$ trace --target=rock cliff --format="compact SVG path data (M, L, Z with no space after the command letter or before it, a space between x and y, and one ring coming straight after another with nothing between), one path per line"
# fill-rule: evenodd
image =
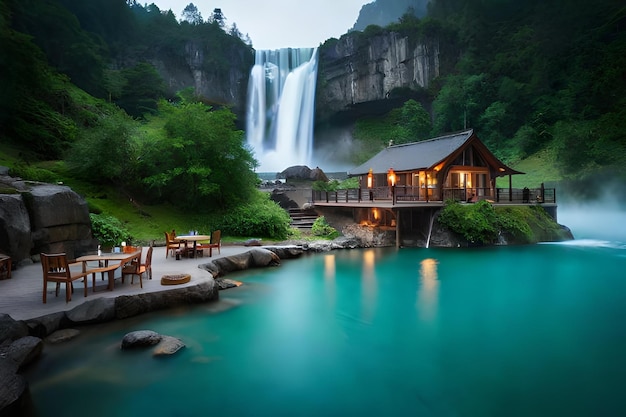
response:
M195 93L212 103L234 106L235 113L242 113L245 109L249 74L254 62L254 53L249 47L242 45L238 48L230 48L226 51L221 51L221 55L210 50L206 44L200 41L188 40L185 45L184 52L184 60L167 60L157 55L153 58L152 62L158 70L172 93L191 86L195 88ZM221 57L219 63L217 57Z
M427 39L414 43L409 38L394 32L382 32L376 36L366 37L361 33L351 33L338 40L328 40L320 50L320 64L318 74L318 86L316 107L319 119L326 119L334 113L348 110L356 105L390 98L396 89L409 89L416 91L428 88L431 81L440 75L441 70L440 59L440 46L437 38Z

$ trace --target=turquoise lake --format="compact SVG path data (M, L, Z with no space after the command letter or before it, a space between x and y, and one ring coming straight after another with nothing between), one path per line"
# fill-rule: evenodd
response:
M39 416L405 416L617 416L626 410L624 383L626 376L626 234L614 223L603 236L599 229L573 231L578 239L566 243L467 249L422 248L345 250L307 256L272 267L229 276L245 283L242 287L220 292L219 303L152 314L84 330L81 337L62 346L47 347L43 359L27 374ZM182 339L187 347L169 358L153 358L150 350L120 351L120 340L128 331L148 329Z

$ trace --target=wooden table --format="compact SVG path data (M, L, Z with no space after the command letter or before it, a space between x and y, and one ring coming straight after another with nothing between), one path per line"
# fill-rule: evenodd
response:
M177 241L181 243L192 242L193 242L193 255L194 259L196 257L197 243L199 241L210 240L210 235L181 235L183 236L179 236L175 237L175 241Z
M82 256L76 259L76 262L83 262L83 272L87 272L92 274L108 272L108 289L113 291L114 285L114 280L115 270L130 262L134 259L137 259L140 263L141 250L128 253L106 253ZM94 268L89 268L88 261L98 261L98 267ZM110 260L116 262L113 262L109 265Z

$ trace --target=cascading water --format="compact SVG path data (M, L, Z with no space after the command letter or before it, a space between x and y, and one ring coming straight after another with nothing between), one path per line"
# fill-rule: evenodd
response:
M317 48L286 48L277 50L264 50L256 51L255 64L251 71L248 90L247 117L247 142L254 149L256 159L260 162L259 172L279 172L292 165L309 165L313 146L313 128L315 93L317 73Z

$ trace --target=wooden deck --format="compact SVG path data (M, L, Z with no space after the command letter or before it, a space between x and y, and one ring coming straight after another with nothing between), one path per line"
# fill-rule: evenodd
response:
M385 186L368 189L348 189L333 191L312 191L311 202L318 206L341 207L376 207L380 208L441 207L449 200L465 202L474 194L477 200L487 200L493 204L502 205L533 205L538 204L556 206L556 189L552 188L518 189L501 188L491 189L451 189L445 188L440 191L433 189L426 190L410 186L401 186L389 187Z

